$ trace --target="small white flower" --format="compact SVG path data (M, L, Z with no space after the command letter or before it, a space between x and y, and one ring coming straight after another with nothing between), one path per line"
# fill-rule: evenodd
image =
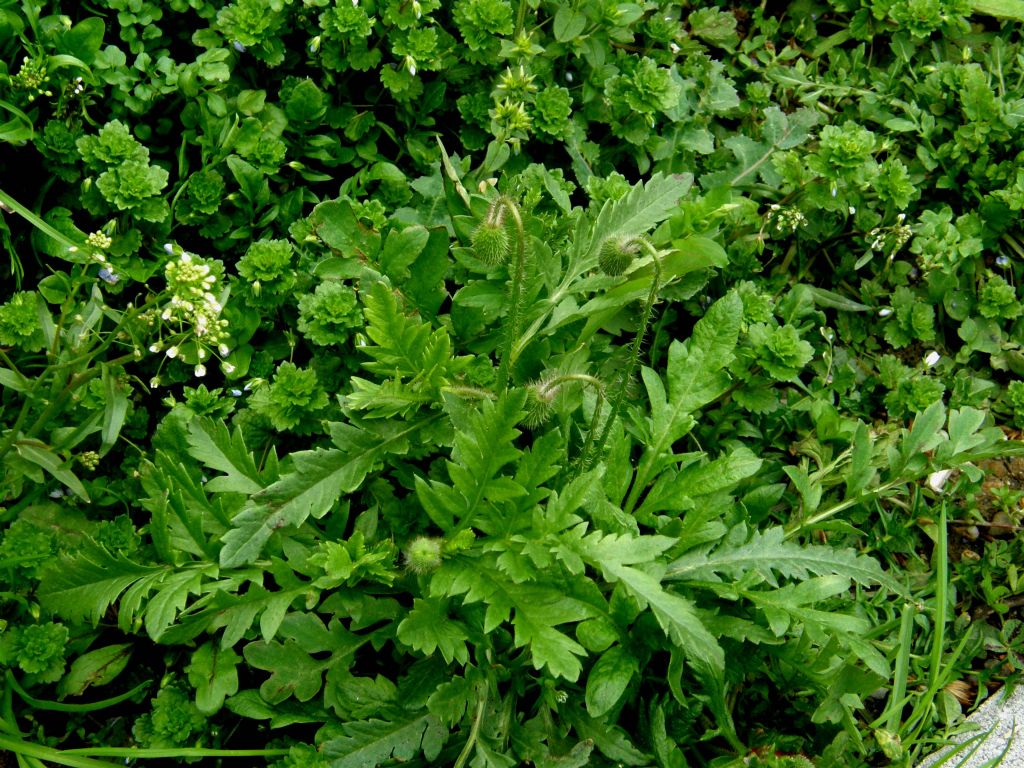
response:
M174 346L168 348L165 353L168 358L173 359L177 357L180 351L178 347Z
M242 396L243 395L243 391L239 389L235 388L230 390L230 394L235 397L237 398Z
M159 343L153 343L149 348L150 353L158 353L163 349Z
M179 258L180 263L187 264L191 263L192 259L191 255L185 251Z
M883 308L879 310L878 315L883 318L888 317L894 312L891 308Z
M232 42L232 44L235 50L240 53L244 53L246 50L246 46L237 40Z
M55 489L49 493L49 497L53 499L58 499L66 495L62 489Z
M927 481L928 486L936 493L942 493L945 485L949 477L952 473L953 469L946 469L933 472L928 476Z
M221 343L218 347L219 353L223 356L229 355L231 351L227 344Z
M996 258L995 262L997 266L1001 267L1005 267L1009 265L1010 260L1006 255L1001 255Z
M149 384L150 387L155 389L161 386L161 380L159 376L155 376L150 379Z
M849 211L849 215L853 215L856 214L856 208L853 206L849 206L848 211Z
M941 356L936 350L932 350L925 356L923 362L926 367L931 367L937 364L941 358Z
M203 348L198 348L197 355L198 359L203 360L207 358L208 352Z
M205 376L207 372L206 367L202 364L200 364L195 367L194 371L196 378L201 378Z
M230 363L226 362L222 364L222 369L225 374L231 374L236 370L236 366Z
M174 248L173 244L169 243L165 243L163 246L164 251L169 254L173 254L174 252Z

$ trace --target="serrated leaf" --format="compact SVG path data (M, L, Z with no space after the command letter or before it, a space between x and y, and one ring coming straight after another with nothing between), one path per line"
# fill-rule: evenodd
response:
M772 590L745 590L741 593L764 611L770 627L777 637L781 637L786 633L791 621L805 624L816 641L825 642L832 633L864 633L871 627L867 619L835 611L821 611L808 607L814 604L849 591L849 578L837 575L818 577Z
M341 735L326 740L322 746L322 752L329 759L331 768L376 768L386 761L406 762L415 758L422 752L429 762L436 758L447 736L447 731L433 715L425 714L413 718L391 721L376 719L344 723L340 727Z
M651 562L675 542L668 537L650 536L603 535L595 532L581 540L581 549L585 559L601 570L607 580L622 583L633 596L649 607L667 636L688 655L703 672L720 676L724 670L724 653L713 636L708 632L697 615L692 602L678 595L667 592L656 577L632 565Z
M188 426L189 454L208 468L223 472L225 476L212 478L207 484L209 492L225 492L251 494L260 491L264 486L252 455L246 447L240 429L230 434L224 422L204 418L191 421Z
M737 343L742 313L742 300L733 291L713 304L705 315L695 326L691 336L686 343L674 341L669 348L667 370L668 393L657 373L646 367L641 370L651 407L651 416L644 428L645 451L638 468L634 484L625 508L627 512L632 511L640 494L661 468L664 459L663 454L693 427L693 413L725 392L732 381L724 369L732 360Z
M905 594L905 587L883 571L877 561L867 555L858 555L854 549L842 549L824 545L802 544L786 540L784 529L778 526L762 531L755 531L748 537L744 536L745 530L742 526L733 530L724 543L697 548L688 552L670 564L665 576L667 580L718 582L723 576L736 581L748 573L755 573L772 586L778 586L778 577L804 579L811 575L818 576L839 575L865 586L882 585L900 594ZM739 543L728 543L737 539Z
M133 610L125 610L126 606L134 606L134 590L139 590L145 594L153 586L157 590L145 607L144 624L147 633L153 640L158 641L166 630L172 625L180 612L185 608L190 594L199 594L204 574L197 570L187 570L168 573L154 585L144 582L140 582L130 588L125 594L119 624L123 630L128 631Z
M430 326L404 314L394 293L382 282L377 282L364 295L366 322L365 333L374 344L362 347L360 351L373 358L374 362L363 363L363 367L375 373L412 378L421 372L424 348L431 333Z
M273 533L281 528L299 526L310 516L318 518L326 514L342 494L357 490L383 451L402 452L406 451L408 438L428 421L424 421L411 425L402 422L381 425L378 432L369 432L351 424L335 423L329 424L336 449L315 449L291 454L293 470L253 496L240 513L232 519L232 529L224 535L220 561L223 567L235 567L254 562Z
M530 648L534 667L539 670L547 667L553 675L575 681L583 668L577 656L585 656L584 648L554 627L594 617L594 608L549 586L515 583L486 561L456 561L445 563L431 580L431 594L438 597L462 595L465 603L483 602L486 606L483 629L487 632L510 620L515 630L515 646Z
M193 618L210 634L222 629L221 648L229 648L240 642L259 617L260 636L267 643L275 637L288 609L296 599L307 594L309 590L303 587L277 592L270 592L258 585L250 585L245 594L229 594L218 591L208 607Z
M457 429L451 460L445 463L452 482L450 486L437 481L428 482L417 477L416 489L419 500L434 522L447 533L465 528L472 524L487 525L473 522L485 504L494 504L526 494L527 490L512 479L498 475L504 466L516 460L523 454L513 443L520 433L517 427L522 418L526 394L524 390L516 390L494 402L485 399L478 410L468 412L465 418L453 417Z
M604 204L591 225L584 221L577 227L570 256L570 279L594 267L597 262L597 253L602 243L607 237L617 234L636 236L646 233L666 219L677 209L679 202L692 186L693 176L687 173L666 175L661 173L653 175L646 183L638 183L622 198Z
M740 447L707 463L686 467L680 471L673 486L677 491L691 497L707 495L731 489L742 480L757 473L763 462L748 448Z
M468 636L464 625L448 615L445 602L437 598L414 599L413 608L397 627L397 639L428 656L439 650L446 663L451 664L453 660L465 665L469 659L466 643Z
M119 555L112 555L98 545L91 544L84 547L73 555L63 555L53 564L44 570L38 594L39 601L47 610L69 620L87 620L95 625L124 591L141 579L157 579L169 571L166 567L139 565Z

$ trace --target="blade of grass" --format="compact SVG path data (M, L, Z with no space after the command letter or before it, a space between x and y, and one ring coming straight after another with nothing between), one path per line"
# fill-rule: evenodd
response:
M901 617L899 637L899 648L895 662L893 686L886 712L887 716L887 729L895 734L898 730L902 719L902 711L905 704L907 682L909 670L910 652L913 638L914 620L916 613L916 608L913 603L908 602L904 606Z

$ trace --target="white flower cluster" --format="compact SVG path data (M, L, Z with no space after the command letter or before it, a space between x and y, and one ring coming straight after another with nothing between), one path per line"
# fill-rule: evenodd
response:
M798 229L804 226L808 223L807 219L801 211L794 207L784 207L778 204L772 204L766 218L766 223L777 236L787 236L792 234Z
M110 247L113 241L111 237L102 231L96 231L87 236L85 243L93 249L89 257L100 266L99 277L108 284L116 284L120 278L116 273L113 266L108 260L104 251ZM69 253L75 253L79 250L77 246L71 246L67 249Z
M900 213L897 217L897 224L887 227L876 227L868 233L870 250L879 251L888 250L888 257L891 261L896 255L911 238L913 234L912 228L905 224L906 214Z
M202 378L207 372L205 361L212 356L222 358L222 371L230 375L235 369L233 365L223 360L232 352L226 343L228 336L228 322L220 316L223 310L221 302L213 292L217 279L207 262L168 243L164 250L179 255L165 266L165 274L170 298L158 315L177 342L165 347L162 341L153 344L149 350L155 353L163 351L168 359L176 359L181 353L180 343L191 335L195 341L198 361L194 370L195 376Z

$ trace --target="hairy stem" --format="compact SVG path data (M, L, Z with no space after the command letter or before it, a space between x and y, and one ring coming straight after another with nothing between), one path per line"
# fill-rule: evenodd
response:
M525 269L525 231L518 207L510 198L502 197L495 202L495 209L500 208L507 212L513 222L516 235L516 260L512 270L512 278L510 296L511 303L504 347L501 357L498 374L498 391L506 391L509 385L511 360L519 329L521 309L521 298Z
M639 362L640 351L642 346L661 284L662 277L659 253L646 238L640 237L633 240L651 255L654 271L651 287L642 310L639 327L630 349L628 360L619 377L611 408L599 438L591 443L588 439L589 450L585 450L579 461L580 472L590 468L603 449L609 437L611 429L622 408L631 378Z

